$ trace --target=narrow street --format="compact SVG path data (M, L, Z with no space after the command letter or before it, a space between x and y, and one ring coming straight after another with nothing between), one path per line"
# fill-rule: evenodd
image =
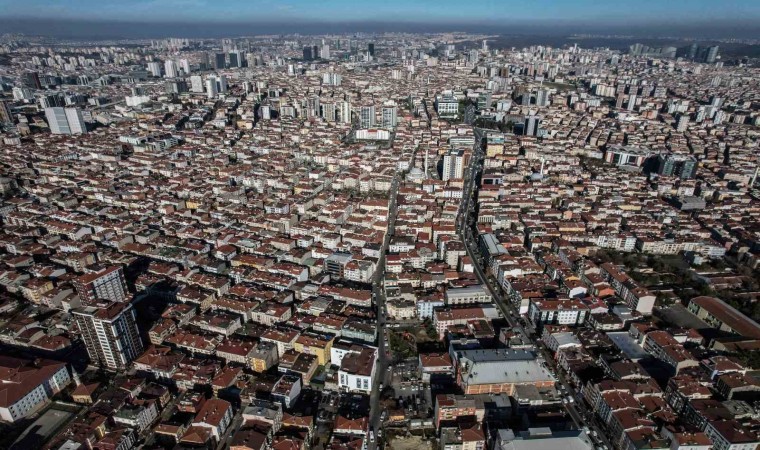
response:
M368 437L366 442L367 450L375 450L377 446L377 432L380 428L381 409L380 404L380 385L386 383L386 377L388 372L390 359L386 353L389 349L385 347L385 326L386 320L384 309L386 300L383 287L383 281L385 266L385 259L391 236L393 235L397 208L397 197L399 182L399 174L393 180L390 193L388 213L388 226L383 244L380 250L380 255L373 283L373 292L377 316L377 344L378 360L374 378L372 384L372 391L370 395L370 405L369 426L374 432L374 441L370 442Z
M505 301L500 287L492 284L484 271L482 258L477 247L477 236L473 234L473 228L469 221L472 213L476 224L477 217L471 203L477 192L476 181L482 168L484 155L482 148L482 143L485 136L485 130L474 128L475 136L475 144L467 172L458 225L458 232L472 261L476 276L481 284L486 286L496 305L511 329L517 331L522 337L525 342L531 342L535 347L537 351L554 373L558 383L563 387L565 392L574 399L574 403L565 403L564 406L573 421L579 429L588 426L590 431L595 431L598 438L611 449L612 447L593 419L589 421L584 417L590 417L584 407L578 405L583 402L577 395L574 389L565 379L560 372L559 368L553 366L553 358L540 344L536 338L531 337L515 318L519 316L519 311L509 302Z

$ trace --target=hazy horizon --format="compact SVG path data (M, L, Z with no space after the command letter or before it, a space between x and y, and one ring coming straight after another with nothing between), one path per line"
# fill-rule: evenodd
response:
M349 0L193 0L78 0L74 2L60 2L49 0L0 0L0 29L4 32L74 38L91 37L113 38L210 37L262 34L312 34L358 32L430 32L457 31L508 34L602 34L707 38L760 39L760 2L753 3L737 0L717 2L705 0L639 0L635 2L601 2L594 0L535 0L529 3L518 0L481 0L474 2L455 0L388 0L371 4Z
M473 33L558 36L576 34L585 34L706 39L760 39L760 27L756 21L749 20L697 22L675 21L664 23L649 21L645 23L610 24L577 22L569 20L527 20L519 22L469 21L440 21L436 22L412 21L315 21L301 20L256 22L252 21L147 21L91 19L14 18L0 16L0 28L5 33L16 33L63 38L118 38L135 39L177 37L198 38L213 38L270 34L304 34L405 32L428 33L459 31Z

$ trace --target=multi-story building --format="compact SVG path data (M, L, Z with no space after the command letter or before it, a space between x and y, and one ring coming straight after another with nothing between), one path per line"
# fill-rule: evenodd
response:
M349 352L342 357L340 367L338 374L338 388L353 392L362 392L368 394L372 391L372 382L376 367L376 349L365 347L359 352Z
M524 126L523 133L528 136L537 136L538 134L541 122L541 117L536 115L530 115L526 116Z
M360 108L360 114L359 118L360 128L368 129L369 128L374 128L376 125L376 113L374 105L365 105Z
M218 89L217 85L216 78L212 76L210 76L205 80L207 97L211 99L215 97L218 93Z
M28 360L2 355L0 359L0 419L7 422L14 422L24 418L37 411L50 401L51 397L67 386L72 381L65 363L44 359Z
M643 341L643 348L656 358L663 361L673 367L677 373L684 368L699 366L699 364L694 358L672 335L665 331L658 330L647 333Z
M313 333L304 333L296 339L292 348L298 352L316 356L320 365L323 365L330 360L330 350L334 340L334 337L330 335L321 335Z
M336 103L336 120L340 122L340 123L349 124L352 122L352 112L351 103L347 101L341 101Z
M5 101L0 101L0 123L4 122L11 123L13 122L13 118L9 104L9 102Z
M444 182L451 179L459 179L463 178L464 174L465 159L463 150L452 150L444 155L443 162L443 166L441 178Z
M584 323L589 313L588 307L582 302L576 299L531 299L529 307L528 315L533 324L538 327L549 324L579 326Z
M760 339L760 325L720 299L713 297L703 297L694 297L688 305L688 309L693 313L713 327L723 331L736 334L747 338Z
M433 313L435 309L444 306L444 302L442 299L430 298L425 298L423 299L419 299L416 304L417 311L417 315L421 320L428 319L433 319Z
M203 78L199 75L194 75L190 77L191 87L191 92L198 93L203 93L204 89L203 82Z
M161 77L162 71L161 63L157 61L152 61L154 62L148 62L147 67L148 71L150 72L153 77Z
M271 395L273 400L278 402L285 408L290 408L294 405L301 393L302 387L301 376L290 374L285 374L276 382L272 389Z
M714 450L755 450L760 444L760 438L753 432L747 429L734 420L718 420L714 421L709 421L706 426L704 432L712 441Z
M383 128L392 129L396 127L397 121L397 107L395 102L388 102L383 105L382 110L382 124L381 124Z
M619 167L627 169L640 169L651 153L648 149L637 148L635 147L618 145L614 145L606 149L604 155L604 160Z
M435 103L435 107L436 111L440 117L445 118L453 118L457 116L459 112L459 105L458 101L455 97L448 95L442 95L436 96Z
M213 62L213 67L215 70L224 69L226 66L226 57L225 53L216 53Z
M658 174L666 176L677 176L683 179L689 179L694 178L698 162L693 156L689 156L673 154L658 154Z
M122 267L118 266L111 266L96 272L91 272L76 278L73 282L79 296L83 303L90 303L99 300L108 300L116 302L122 302L127 300L129 294L126 283Z
M179 76L179 72L178 67L175 61L171 60L167 60L166 62L165 60L165 77L168 78L175 78Z
M249 360L249 366L256 372L265 372L278 363L279 359L277 347L275 343L267 341L261 341L251 350Z
M440 448L443 450L484 450L486 447L486 438L480 423L459 423L454 427L449 427L441 429Z
M473 418L476 422L481 423L485 416L485 406L482 397L478 396L473 396L450 394L438 394L435 399L434 424L437 430L444 423L454 423L459 419Z
M490 294L484 286L480 285L474 285L458 288L450 288L445 291L445 301L446 305L451 306L470 304L486 303L490 303L492 299Z
M690 119L689 115L685 114L681 114L678 118L676 127L676 131L681 132L683 132L687 130L689 125L689 119Z
M512 395L517 385L530 385L539 388L546 388L553 387L556 381L543 364L538 361L536 356L532 351L522 350L498 349L494 350L477 349L456 351L456 379L457 383L465 394L504 393Z
M136 321L136 314L131 304L124 302L109 302L107 303L89 305L72 311L78 329L87 349L91 362L112 370L123 370L136 358L142 353L143 347Z
M434 324L441 340L445 335L446 331L449 326L460 325L464 325L471 321L480 320L494 320L500 316L494 305L479 305L477 306L450 308L441 308L434 311L433 314Z
M83 134L88 133L81 109L77 108L47 107L45 110L45 115L49 125L51 133L68 135L77 134Z
M232 405L227 401L216 398L211 398L205 402L193 421L193 425L208 428L214 438L218 441L224 433L232 421L233 416Z

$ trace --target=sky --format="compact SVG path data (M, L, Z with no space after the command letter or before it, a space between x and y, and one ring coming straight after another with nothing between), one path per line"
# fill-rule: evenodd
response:
M149 26L157 24L196 24L204 26L227 23L257 23L270 28L274 25L280 26L284 32L293 32L299 24L335 24L384 23L397 27L418 25L457 26L466 31L477 25L493 28L504 28L507 33L510 27L576 28L578 32L600 29L628 31L637 27L658 27L664 34L669 28L690 27L697 33L700 27L711 29L718 27L730 34L732 26L745 37L760 37L760 1L734 0L638 0L634 1L608 0L318 0L0 0L0 29L30 33L28 29L36 20L39 34L50 33L68 23L94 23L117 22Z

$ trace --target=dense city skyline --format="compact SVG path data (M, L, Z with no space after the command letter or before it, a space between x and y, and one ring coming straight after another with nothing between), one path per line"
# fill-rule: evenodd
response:
M432 1L266 0L0 1L0 450L760 450L760 4L734 1Z

